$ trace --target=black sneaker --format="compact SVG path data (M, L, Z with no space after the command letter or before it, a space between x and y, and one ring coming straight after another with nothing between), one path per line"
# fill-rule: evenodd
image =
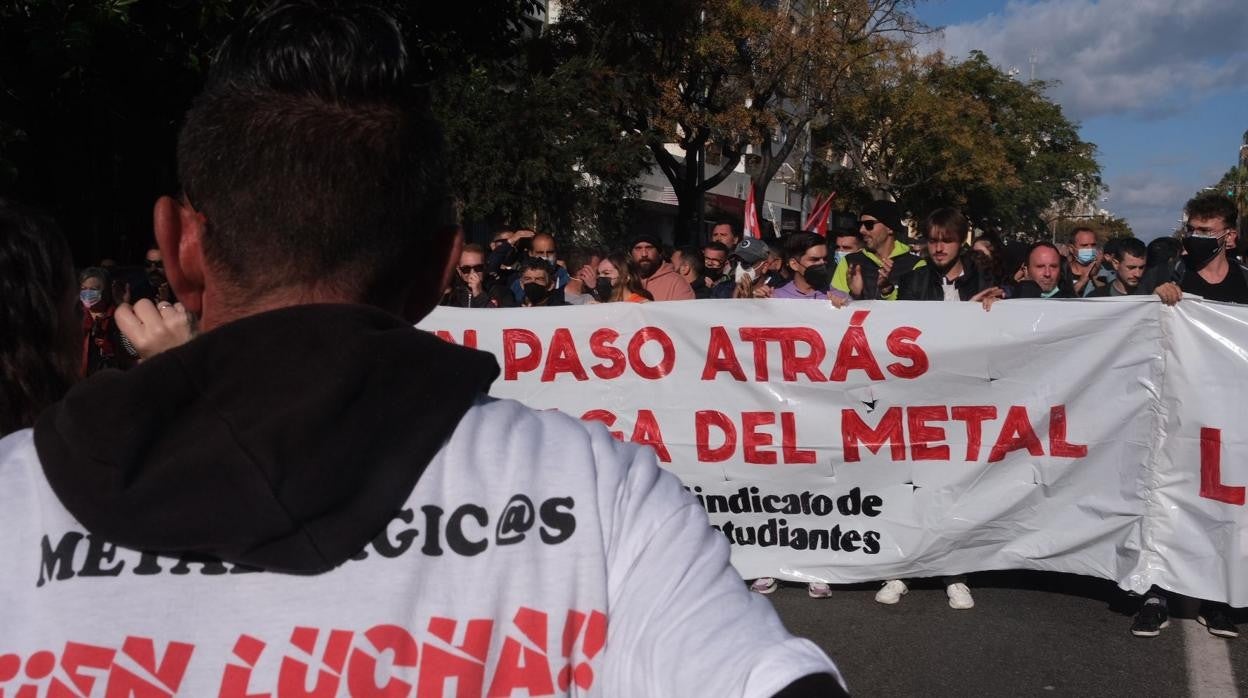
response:
M1131 629L1132 634L1139 637L1155 637L1160 634L1160 630L1169 626L1168 612L1165 606L1159 603L1145 603L1135 615Z
M1224 638L1235 638L1240 635L1235 625L1231 620L1226 610L1221 605L1209 607L1204 607L1196 619L1213 635Z

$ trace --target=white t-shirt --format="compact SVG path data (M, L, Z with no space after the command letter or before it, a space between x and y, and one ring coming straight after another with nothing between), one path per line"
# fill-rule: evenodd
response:
M194 562L118 549L89 535L61 505L44 478L29 430L0 440L0 655L0 695L17 696L29 684L43 697L59 686L76 695L216 695L384 695L453 696L535 695L676 696L770 696L800 676L837 670L816 645L788 635L766 599L748 592L728 561L728 545L675 477L659 469L652 452L613 441L601 425L587 426L565 415L482 398L467 414L424 473L398 517L360 556L323 575L295 576L241 570L230 564Z

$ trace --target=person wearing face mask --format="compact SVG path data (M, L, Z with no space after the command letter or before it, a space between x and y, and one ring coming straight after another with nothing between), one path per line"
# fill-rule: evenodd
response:
M1072 246L1069 250L1068 261L1075 297L1086 297L1104 283L1099 277L1103 256L1098 244L1096 231L1081 226L1072 233Z
M529 257L520 264L518 280L521 285L523 296L521 303L521 307L549 307L570 305L564 300L562 291L555 288L555 281L551 266L541 259Z
M1183 293L1189 293L1210 300L1244 304L1248 304L1248 269L1230 262L1226 254L1229 237L1236 227L1237 213L1234 201L1218 193L1209 193L1193 198L1185 206L1187 221L1180 241L1182 246L1181 256L1169 271L1169 280L1157 284L1153 290L1166 304L1172 305L1180 301ZM1150 281L1157 282L1156 269L1166 270L1164 266L1159 266L1150 273Z
M80 365L80 375L84 378L106 368L126 369L132 366L135 358L126 348L124 339L114 320L115 307L111 295L111 278L107 271L98 267L90 267L79 273L79 294L82 335L82 351Z
M1043 241L1035 243L1028 248L1024 269L1026 278L1017 284L1010 295L1011 298L1067 299L1076 297L1070 283L1067 272L1063 267L1063 259L1057 247L1051 243Z
M729 255L729 263L733 270L731 277L726 278L712 288L711 298L737 298L770 297L772 289L767 283L767 270L771 260L769 247L762 240L754 238L743 238Z
M899 283L898 300L945 301L968 301L981 302L989 298L1001 298L1002 290L992 284L990 274L983 263L978 263L970 250L963 249L963 242L968 236L970 227L968 219L956 208L941 208L931 213L924 222L926 242L924 263L903 276Z
M792 280L776 289L772 293L772 298L787 299L808 299L827 300L831 279L831 274L827 262L828 247L824 238L813 233L799 232L787 236L783 242L783 263L792 276Z
M600 302L649 302L654 299L642 285L638 267L628 254L617 252L609 255L599 263L597 283L595 293Z
M552 235L545 233L536 233L531 236L531 246L527 253L527 259L535 259L545 262L553 271L553 290L562 290L571 278L568 271L558 264L558 255L556 241ZM523 262L517 266L510 288L515 299L518 304L523 304L524 300L523 282L519 279L523 268Z

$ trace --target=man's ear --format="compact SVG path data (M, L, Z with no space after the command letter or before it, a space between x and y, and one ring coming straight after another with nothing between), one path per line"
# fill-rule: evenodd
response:
M433 310L450 282L460 257L464 243L463 232L459 226L448 225L437 228L430 243L428 259L441 260L440 264L429 269L431 273L418 277L410 288L402 309L402 316L414 325Z
M179 301L192 313L202 315L205 284L205 261L203 255L203 236L206 220L201 213L169 196L162 196L155 203L153 215L153 227L157 243L162 255L166 276Z

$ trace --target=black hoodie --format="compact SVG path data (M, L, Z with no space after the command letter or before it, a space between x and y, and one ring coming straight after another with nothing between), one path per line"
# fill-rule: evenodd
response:
M40 417L34 439L48 481L65 507L91 532L124 547L170 554L194 553L274 571L316 574L333 568L361 550L396 515L428 464L469 407L499 374L494 356L446 343L385 312L365 306L308 304L264 313L230 323L125 372L105 371L82 383Z

